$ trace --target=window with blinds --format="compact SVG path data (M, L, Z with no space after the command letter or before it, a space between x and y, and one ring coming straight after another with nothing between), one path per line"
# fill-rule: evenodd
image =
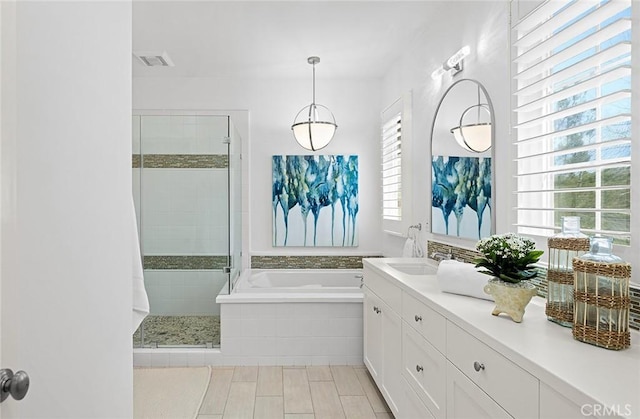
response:
M598 233L614 237L616 244L630 245L631 180L631 0L594 1L577 0L573 1L547 1L513 27L512 44L515 109L516 185L516 221L518 233L550 237L559 230L561 216L580 216L582 230L588 234Z
M382 153L382 211L384 220L389 220L398 221L402 220L402 137L401 133L402 129L402 116L401 112L393 112L392 116L383 117L381 153Z

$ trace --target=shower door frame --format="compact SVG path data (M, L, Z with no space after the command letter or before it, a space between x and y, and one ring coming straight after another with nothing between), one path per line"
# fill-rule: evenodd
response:
M226 145L227 167L227 189L226 193L227 203L227 233L226 266L221 269L226 276L225 285L219 293L230 292L232 285L232 275L236 276L241 271L243 250L241 245L238 261L234 261L232 257L232 237L233 233L232 216L232 211L244 217L243 208L234 209L232 203L232 161L231 145L233 121L231 114L240 114L247 118L247 113L243 111L200 111L178 110L147 110L133 109L132 117L167 116L222 117L226 118L226 136L220 140ZM199 345L161 345L145 342L144 329L141 324L141 346L133 348L137 349L214 349L219 350L220 343L212 346L208 344ZM244 139L234 128L237 144L233 144L238 154L238 164L244 165L241 159ZM140 207L138 208L140 224L140 239L141 253L144 259L144 253L142 223L142 197L140 197ZM140 183L142 181L143 157L143 150L141 149ZM240 177L245 171L245 167L240 167ZM244 232L239 235L241 243ZM212 304L217 304L213 295ZM236 191L241 197L243 191ZM236 270L233 263L239 264ZM140 192L142 195L142 186L140 185ZM241 177L239 187L242 187ZM240 206L244 205L241 199Z

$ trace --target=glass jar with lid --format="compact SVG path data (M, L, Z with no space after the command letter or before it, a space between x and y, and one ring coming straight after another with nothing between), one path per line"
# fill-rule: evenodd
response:
M545 312L549 320L566 327L572 327L574 303L573 298L574 275L573 268L573 258L583 254L589 250L589 238L580 232L580 217L568 216L562 218L562 232L548 239L548 263L547 278L548 288Z
M590 250L587 254L574 258L573 262L574 276L574 306L573 335L575 339L601 347L617 350L630 347L629 314L630 303L629 294L629 285L631 274L631 265L622 261L619 257L612 254L613 241L612 237L592 237L590 241Z

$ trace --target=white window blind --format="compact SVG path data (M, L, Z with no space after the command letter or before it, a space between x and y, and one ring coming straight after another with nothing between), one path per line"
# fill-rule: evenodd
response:
M398 221L402 220L402 112L394 112L389 116L383 116L381 154L382 152L382 166L381 170L382 178L382 211L384 220L391 220Z
M631 0L594 1L590 0L570 1L547 1L513 27L512 46L514 76L516 171L516 224L519 233L548 237L558 232L562 216L580 216L582 230L588 234L598 233L614 237L615 244L630 245L631 202Z

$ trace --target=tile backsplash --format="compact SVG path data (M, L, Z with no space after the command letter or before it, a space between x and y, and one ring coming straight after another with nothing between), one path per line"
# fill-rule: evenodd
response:
M379 256L362 255L346 256L284 256L274 255L272 256L251 256L251 268L258 269L362 269L362 258L373 257Z
M471 263L474 258L480 255L477 251L458 247L447 244L431 241L427 241L427 255L429 256L435 252L453 255L454 258L468 263ZM630 294L631 305L630 309L630 328L640 330L640 288L630 287ZM536 269L538 274L532 281L537 287L539 296L546 298L547 290L546 269L541 267Z

